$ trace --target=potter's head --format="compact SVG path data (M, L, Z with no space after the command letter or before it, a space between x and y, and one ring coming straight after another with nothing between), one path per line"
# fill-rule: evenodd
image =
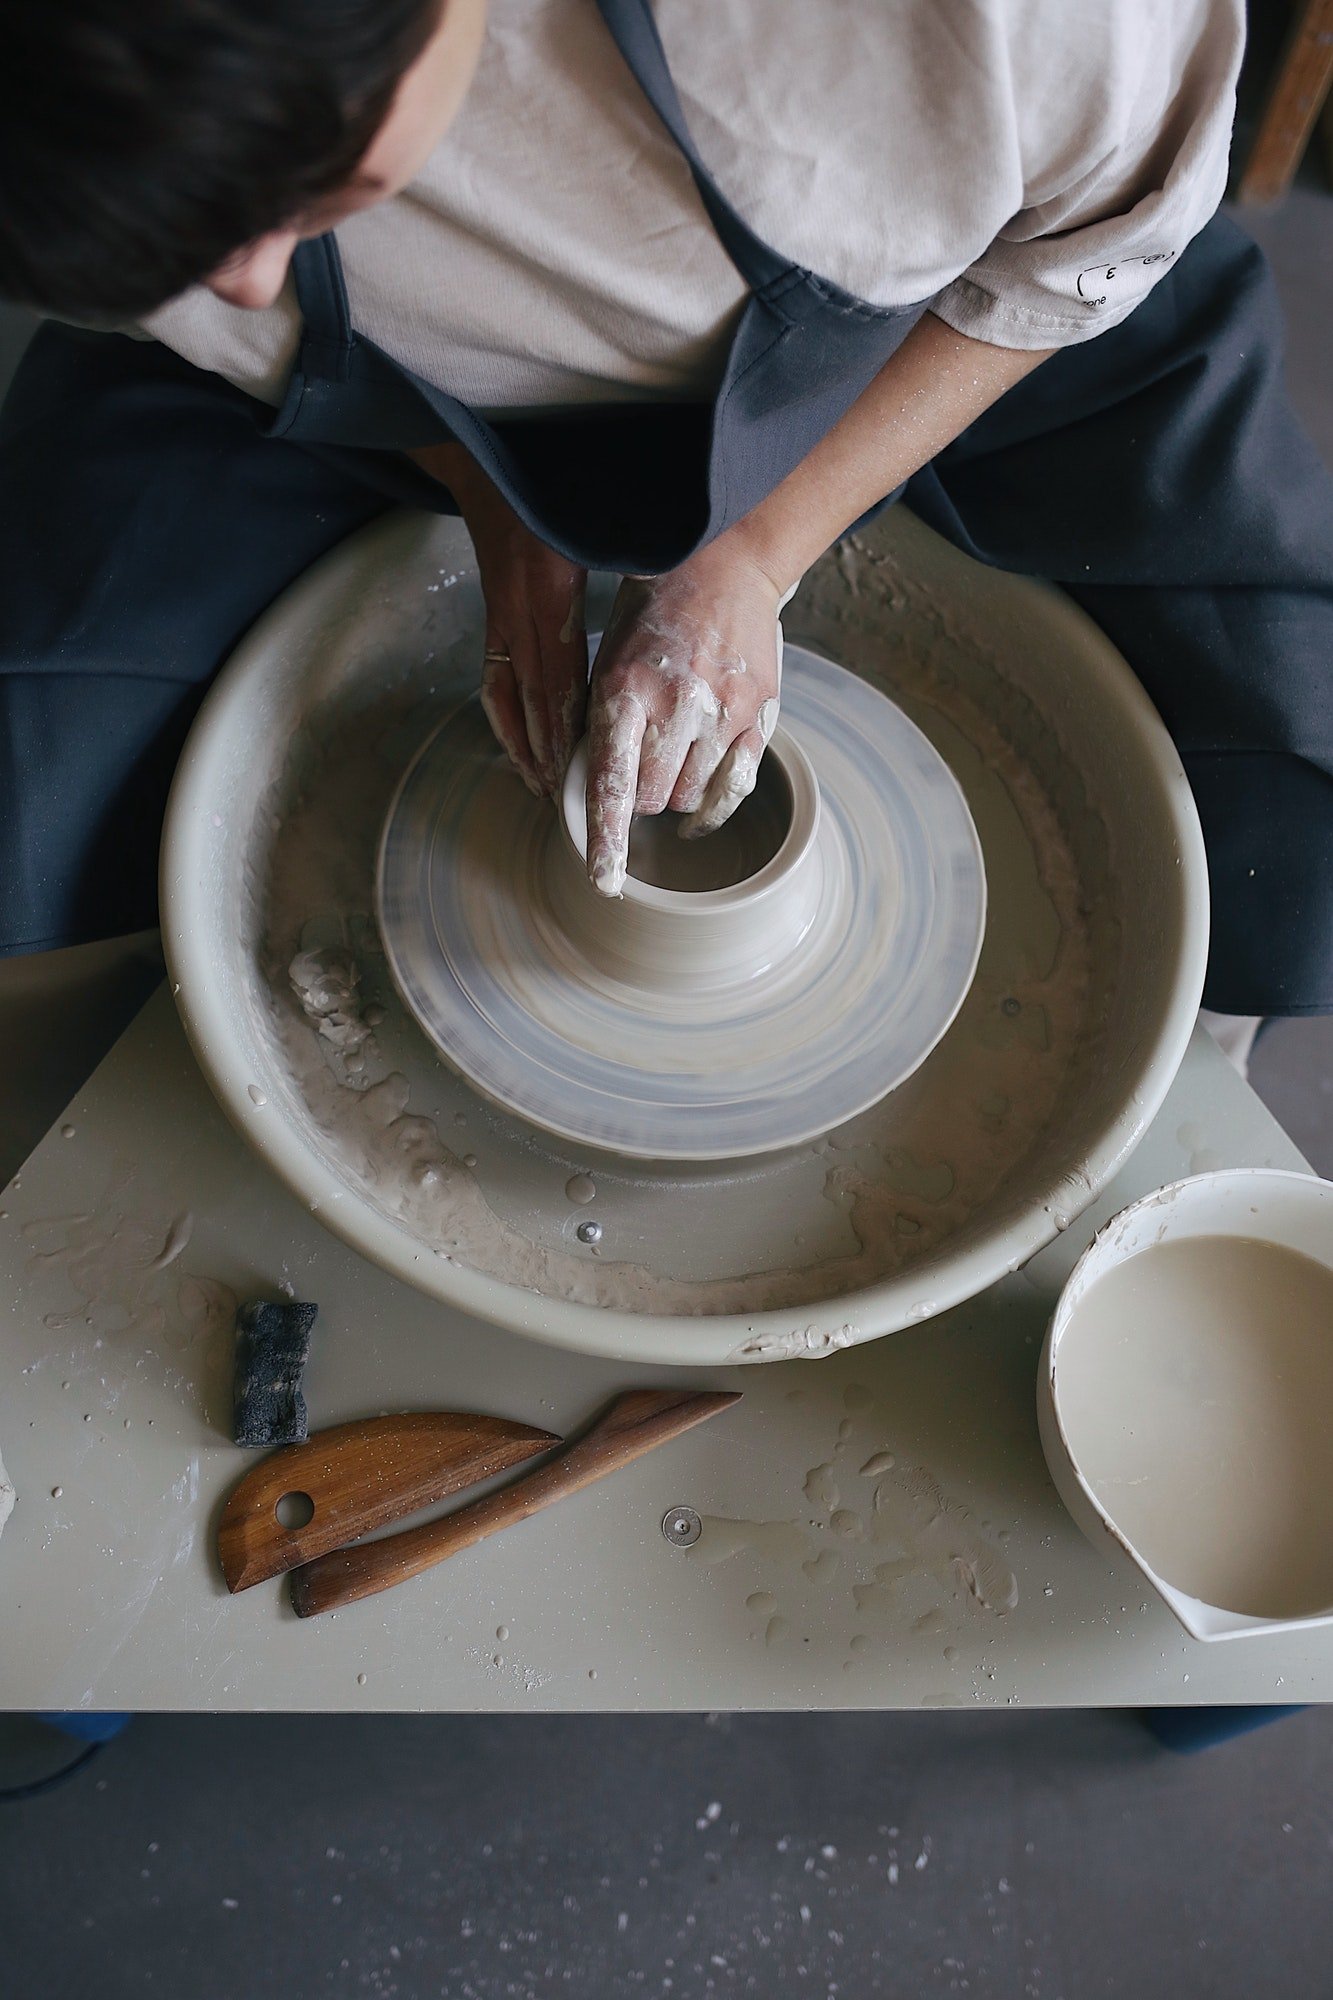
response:
M263 307L278 297L295 244L398 192L415 176L461 106L480 53L487 0L59 0L8 0L0 13L0 295L69 317L137 319L199 282L238 306Z

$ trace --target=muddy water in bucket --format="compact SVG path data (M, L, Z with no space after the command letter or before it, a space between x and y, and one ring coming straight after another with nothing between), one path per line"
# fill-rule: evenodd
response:
M1062 1419L1087 1483L1111 1520L1162 1580L1210 1605L1257 1617L1294 1618L1333 1608L1333 1450L1328 1432L1333 1405L1333 1270L1288 1247L1254 1239L1200 1236L1154 1245L1104 1273L1078 1304L1075 1333L1060 1346L1058 1373Z

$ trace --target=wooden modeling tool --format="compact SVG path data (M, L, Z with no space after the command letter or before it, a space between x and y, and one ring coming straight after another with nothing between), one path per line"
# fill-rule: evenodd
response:
M228 1500L218 1528L218 1555L229 1590L237 1592L341 1547L346 1543L561 1444L555 1434L501 1419L464 1412L434 1412L384 1416L351 1422L319 1432L264 1459L241 1479ZM294 1513L302 1525L283 1525Z
M634 1390L619 1396L585 1434L544 1466L450 1514L398 1534L319 1556L292 1574L290 1598L302 1618L332 1610L417 1575L481 1539L585 1487L741 1400L738 1392L698 1392L667 1390Z

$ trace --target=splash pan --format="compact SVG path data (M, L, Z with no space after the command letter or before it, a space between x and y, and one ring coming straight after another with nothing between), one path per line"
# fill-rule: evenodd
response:
M181 1012L200 1062L229 1114L282 1179L339 1235L382 1267L463 1310L570 1349L692 1366L820 1354L927 1317L981 1290L1048 1240L1104 1186L1157 1110L1188 1042L1202 982L1207 932L1206 872L1196 814L1180 764L1157 716L1115 650L1059 593L971 565L898 509L818 565L784 619L788 635L890 695L951 768L981 841L988 895L985 941L967 997L932 1055L881 1104L796 1147L743 1164L651 1166L539 1134L477 1095L442 1058L397 998L373 917L377 841L397 785L423 743L475 688L483 605L470 545L456 521L397 514L355 536L294 586L248 635L204 705L177 775L162 854L164 929ZM591 591L590 618L605 617L612 585Z

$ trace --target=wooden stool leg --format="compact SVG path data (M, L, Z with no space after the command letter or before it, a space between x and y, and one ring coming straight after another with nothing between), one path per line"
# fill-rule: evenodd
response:
M1237 193L1242 204L1272 203L1285 193L1299 165L1310 136L1333 83L1333 0L1306 0L1295 17Z

